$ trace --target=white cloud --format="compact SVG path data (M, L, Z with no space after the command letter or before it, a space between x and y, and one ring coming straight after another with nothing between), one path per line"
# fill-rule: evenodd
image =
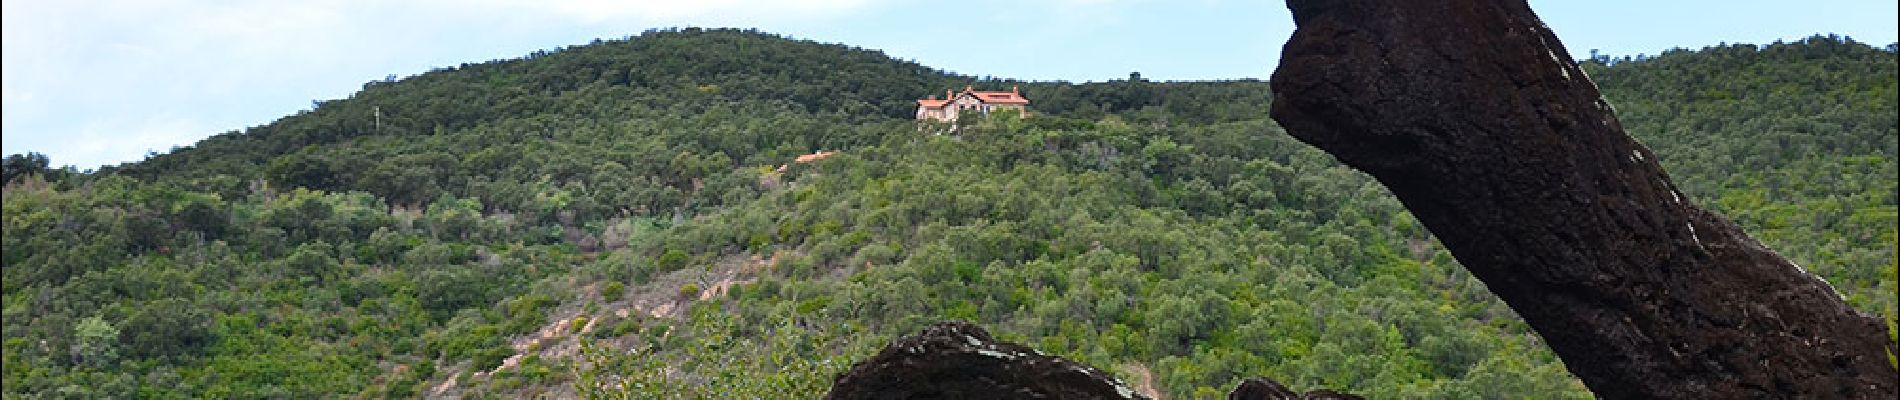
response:
M96 1L26 2L7 1L4 5L4 77L5 151L9 153L32 151L47 153L57 164L73 164L83 168L141 158L147 150L164 151L234 127L213 127L198 121L266 121L295 109L263 109L256 100L343 62L339 49L355 29L343 13L352 3L341 1L265 2L215 2L164 0L102 0ZM261 110L272 115L247 115Z
M212 133L213 127L190 118L172 114L162 114L153 116L124 119L115 118L86 123L65 139L63 151L52 156L52 162L58 165L73 165L83 169L91 169L103 165L115 165L122 162L142 160L149 152L167 153L174 147L187 145Z

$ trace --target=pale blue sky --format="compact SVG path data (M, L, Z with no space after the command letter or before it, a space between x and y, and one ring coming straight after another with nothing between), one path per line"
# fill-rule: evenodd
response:
M980 0L937 2L881 0L311 0L287 1L122 0L4 1L4 22L4 130L3 153L45 152L55 164L85 168L141 159L147 151L165 151L218 133L262 124L310 107L312 100L347 97L367 81L417 74L436 67L520 56L533 51L627 36L652 28L679 26L750 27L798 38L855 45L962 74L1044 80L1097 81L1120 78L1135 70L1156 81L1267 77L1293 24L1282 2L1227 0ZM1596 48L1613 55L1653 54L1672 47L1697 48L1722 42L1762 43L1834 32L1877 45L1895 42L1897 5L1894 0L1729 1L1535 0L1533 6L1579 58ZM978 28L997 40L977 44L951 39L950 32Z

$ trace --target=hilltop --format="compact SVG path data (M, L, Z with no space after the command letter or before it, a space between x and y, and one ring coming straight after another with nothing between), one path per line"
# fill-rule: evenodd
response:
M469 395L814 396L853 360L865 359L890 339L943 319L971 320L1004 339L1104 368L1141 388L1174 398L1218 392L1249 376L1272 376L1298 387L1332 387L1374 397L1584 397L1589 395L1513 313L1468 274L1377 182L1292 139L1266 118L1266 82L1023 82L956 75L854 47L795 40L751 31L686 29L662 31L366 84L360 92L263 126L218 135L188 148L89 174L46 173L9 182L5 190L5 389L9 394L245 397ZM1629 61L1584 63L1633 134L1651 146L1684 189L1842 289L1856 307L1890 317L1894 313L1895 53L1838 38L1818 37L1797 43L1718 46ZM1019 85L1036 117L973 121L953 135L937 135L911 119L915 98L965 86L1000 90ZM824 160L774 169L817 150L837 152Z

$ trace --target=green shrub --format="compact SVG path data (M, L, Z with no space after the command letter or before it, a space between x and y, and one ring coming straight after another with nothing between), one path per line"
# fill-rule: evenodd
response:
M625 285L617 281L611 281L603 285L600 290L600 294L603 299L608 302L619 301L625 293Z
M697 298L701 291L701 289L699 285L695 283L688 283L681 286L679 290L679 297L688 299Z
M589 318L585 316L578 316L571 321L568 329L570 333L577 334L582 332L589 322Z
M665 252L657 261L661 271L673 271L683 268L689 260L689 255L685 252L677 249L673 249Z

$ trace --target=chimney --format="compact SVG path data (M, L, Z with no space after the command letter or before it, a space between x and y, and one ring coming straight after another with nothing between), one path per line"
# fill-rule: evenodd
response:
M969 91L973 91L973 86L969 85L966 85L965 91L967 92Z
M1012 93L1020 96L1020 93L1019 86L1013 85L1012 88Z
M950 99L955 98L955 97L952 90L947 88L946 91L946 99Z

